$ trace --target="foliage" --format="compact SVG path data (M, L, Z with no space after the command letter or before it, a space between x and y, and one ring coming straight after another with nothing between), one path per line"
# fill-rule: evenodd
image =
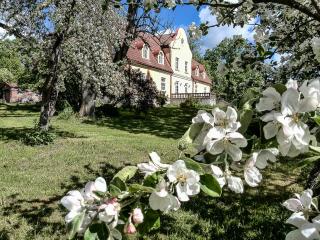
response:
M244 39L238 36L235 36L231 39L225 39L215 48L211 50L207 50L204 56L204 61L209 75L216 81L213 81L213 90L216 94L218 99L222 99L231 102L231 101L238 102L244 94L247 89L254 87L258 90L262 89L272 72L267 65L259 62L255 62L247 61L258 56L255 46L249 43Z
M26 133L23 139L24 144L32 146L41 145L47 145L54 142L55 137L56 138L55 134L51 133L47 131L43 131L37 128L35 128L30 132Z
M188 97L184 102L180 103L180 107L183 108L197 108L195 107L199 106L199 101L197 99L190 97Z
M104 104L96 108L95 115L95 116L99 118L102 117L118 117L120 115L119 110L118 108L113 105L109 104Z
M124 85L125 91L124 96L119 98L121 99L117 102L121 102L123 106L134 109L138 112L146 113L151 109L157 106L161 102L156 102L160 100L161 93L158 91L154 82L150 76L145 76L142 72L138 70L129 69L125 72L126 76L125 79L127 82L125 87Z
M0 81L1 83L5 82L6 83L10 83L15 81L15 77L14 76L7 68L0 68Z
M59 111L59 113L58 118L61 119L67 120L73 117L75 113L74 112L72 106L66 101L64 101L61 107L61 111Z

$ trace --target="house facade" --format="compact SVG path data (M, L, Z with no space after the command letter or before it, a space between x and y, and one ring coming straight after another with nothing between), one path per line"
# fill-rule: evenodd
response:
M206 100L210 101L212 97L210 92L212 84L211 80L206 73L205 67L193 59L186 32L180 27L175 33L156 36L149 34L144 34L133 41L128 51L127 56L130 66L134 69L138 69L146 75L152 78L158 89L160 91L167 96L170 102L180 102L189 97L196 98L200 100Z

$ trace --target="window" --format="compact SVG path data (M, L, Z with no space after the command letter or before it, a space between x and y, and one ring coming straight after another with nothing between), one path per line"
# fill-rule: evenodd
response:
M175 59L175 70L178 71L179 71L179 59L177 56Z
M162 76L161 81L161 91L164 92L166 91L166 78L163 78Z
M206 77L206 73L204 71L202 74L203 79L207 78Z
M188 84L187 83L184 85L185 89L185 93L189 92L188 91Z
M185 73L188 73L188 63L189 62L185 61Z
M179 82L177 82L179 81L175 82L175 93L179 93Z
M197 93L197 92L198 88L197 90L198 86L195 82L195 93Z
M208 92L207 91L207 88L205 86L204 88L204 93Z
M181 44L184 44L184 38L181 39Z
M150 50L148 45L146 44L145 43L142 49L142 58L147 59L149 59L149 52Z
M160 51L158 55L158 63L160 64L164 64L164 55L162 51Z
M197 66L195 71L195 75L198 76L199 76L199 66Z

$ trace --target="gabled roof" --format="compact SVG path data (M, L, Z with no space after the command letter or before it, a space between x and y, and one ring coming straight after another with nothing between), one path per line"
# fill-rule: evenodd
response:
M193 58L192 60L192 79L195 81L207 84L212 85L212 82L205 70L205 68L203 64L201 64L195 60ZM197 66L199 69L199 76L196 76L196 72ZM203 73L205 73L205 78L203 78Z
M169 53L168 48L169 44L174 40L175 34L166 34L159 36L154 36L150 34L145 33L140 35L137 39L132 42L127 54L127 57L130 62L136 63L144 65L164 71L171 73L173 72L170 64L170 60L168 54ZM149 59L144 59L142 56L142 49L145 43L148 45L150 49ZM158 64L158 55L161 50L164 54L164 64Z

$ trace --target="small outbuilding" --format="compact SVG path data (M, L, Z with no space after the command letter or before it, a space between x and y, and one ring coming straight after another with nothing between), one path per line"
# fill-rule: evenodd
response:
M19 89L18 85L14 83L9 83L3 82L1 83L0 84L0 100L2 100L5 102L11 103L14 102L18 102L19 100Z

